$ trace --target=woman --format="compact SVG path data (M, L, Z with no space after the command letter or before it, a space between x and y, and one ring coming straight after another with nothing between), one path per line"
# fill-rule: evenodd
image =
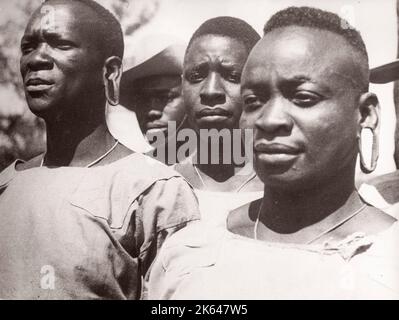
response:
M242 149L242 142L239 127L239 120L242 110L242 101L240 97L240 79L243 66L251 49L260 38L254 29L245 22L239 19L230 17L217 17L206 21L195 31L189 42L184 59L182 93L189 124L196 134L196 152L188 158L175 166L176 171L182 174L195 189L198 196L203 219L219 223L228 209L236 208L243 203L261 197L263 187L253 170L250 162L237 163L237 154L241 157Z
M378 101L375 95L368 92L368 70L367 53L360 34L352 28L344 28L341 19L335 14L308 7L292 7L276 13L264 27L264 36L251 52L243 72L242 81L242 96L245 103L240 125L254 129L254 161L257 174L264 183L264 198L231 211L227 217L227 228L206 228L200 223L186 228L178 233L166 243L150 275L149 299L399 299L399 261L398 256L399 232L396 220L364 202L355 189L354 177L358 147L358 136L366 127L378 132ZM368 172L372 168L363 163L363 169Z
M196 199L187 183L178 175L158 162L124 147L106 129L104 112L106 103L118 105L123 39L120 23L109 12L94 1L49 0L35 11L28 24L21 42L21 72L28 104L32 112L45 120L47 131L47 153L25 162L17 161L0 174L0 299L136 299L140 297L144 278L158 250L166 237L198 217Z

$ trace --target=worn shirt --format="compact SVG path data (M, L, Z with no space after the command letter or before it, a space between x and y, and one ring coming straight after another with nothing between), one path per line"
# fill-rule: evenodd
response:
M69 167L51 168L41 167L16 172L14 163L0 175L0 273L0 299L79 299L83 298L136 299L141 296L143 281L163 241L171 234L199 216L196 198L191 188L180 175L162 164L143 155L136 153L108 165L91 168Z
M209 299L213 300L228 299L384 299L399 299L399 226L397 222L385 231L375 236L356 233L339 242L326 242L322 245L302 245L264 242L235 234L221 226L210 228L202 222L197 222L178 232L166 241L154 265L149 280L148 299L183 299L194 300Z
M365 183L362 184L359 189L359 193L366 202L374 206L395 217L395 218L399 218L399 170L392 172L384 175L378 176Z

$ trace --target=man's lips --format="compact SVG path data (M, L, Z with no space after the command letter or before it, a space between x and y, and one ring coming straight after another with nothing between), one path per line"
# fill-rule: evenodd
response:
M256 155L258 159L270 165L277 165L286 164L290 163L296 159L300 153L302 153L303 149L299 147L283 144L277 143L255 142L254 149Z
M166 129L167 127L167 123L159 122L153 121L155 122L147 122L146 124L146 128L147 130L156 129Z
M232 115L232 112L229 111L225 109L221 108L217 107L219 108L206 108L201 110L196 113L197 118L212 117L224 117L224 118L233 116Z
M298 154L301 152L301 148L279 143L269 143L259 142L257 143L255 142L254 148L256 152L260 153L275 154L289 154L293 155Z
M43 91L49 89L54 83L51 81L40 78L29 78L25 83L26 90L29 92L34 92Z

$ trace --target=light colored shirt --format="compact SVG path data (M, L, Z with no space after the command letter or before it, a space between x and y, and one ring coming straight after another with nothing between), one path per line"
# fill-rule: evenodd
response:
M156 261L150 275L147 299L186 299L190 300L247 299L399 299L399 226L397 222L380 234L373 236L356 233L342 241L320 245L301 245L263 242L235 234L220 226L212 228L202 222L196 222L177 233L167 240Z
M139 153L145 153L149 152L153 149L144 136L140 128L136 113L132 111L121 105L111 106L107 103L106 110L106 122L108 129L112 136L116 139L122 144L129 149Z
M191 188L179 174L155 160L141 154L135 153L110 164L91 168L71 167L50 168L42 167L19 171L15 171L15 163L0 174L0 299L138 299L142 293L143 281L163 241L171 234L199 216L197 200Z
M366 202L398 219L399 217L399 170L392 172L384 175L378 176L367 182L362 184L359 189L359 193Z

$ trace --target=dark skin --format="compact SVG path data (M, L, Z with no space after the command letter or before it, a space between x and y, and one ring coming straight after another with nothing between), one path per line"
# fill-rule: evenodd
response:
M198 38L193 41L185 57L183 75L183 97L187 112L189 123L194 130L198 133L200 129L215 129L219 130L226 129L230 130L239 128L238 124L242 109L242 101L240 95L240 80L242 69L245 63L248 53L243 43L235 39L216 35L206 35ZM234 185L239 185L246 177L235 175L238 169L235 164L211 164L210 157L207 163L198 163L197 167L207 188L216 191L231 191ZM186 178L196 184L195 172L190 172ZM223 159L223 143L220 142L219 159ZM194 187L204 188L200 183Z
M55 0L46 3L47 8L51 8L52 20L54 24L50 27L42 22L48 13L40 8L34 13L28 24L21 42L21 74L23 79L26 97L30 110L36 115L44 119L47 131L47 149L45 159L45 165L50 167L69 166L86 166L109 150L114 145L115 141L106 128L104 110L106 99L103 86L111 79L120 80L121 59L115 56L107 58L99 46L99 35L93 34L93 28L101 23L96 13L84 5L79 3L59 0ZM110 154L97 164L106 164L112 162L131 152L120 145ZM17 166L18 170L39 166L43 156L39 156L23 164Z
M270 32L259 42L251 53L243 73L242 84L242 94L244 101L244 109L241 119L243 127L255 128L254 157L256 171L265 185L263 199L233 211L228 218L228 227L232 232L253 238L255 222L259 212L258 239L273 242L307 243L360 209L360 213L334 230L318 239L315 243L320 243L330 238L340 240L355 232L377 233L389 227L395 219L370 206L365 206L355 190L354 179L357 150L355 138L362 127L378 128L378 101L374 94L362 91L352 76L361 73L361 59L345 40L332 32L301 27L285 27Z

